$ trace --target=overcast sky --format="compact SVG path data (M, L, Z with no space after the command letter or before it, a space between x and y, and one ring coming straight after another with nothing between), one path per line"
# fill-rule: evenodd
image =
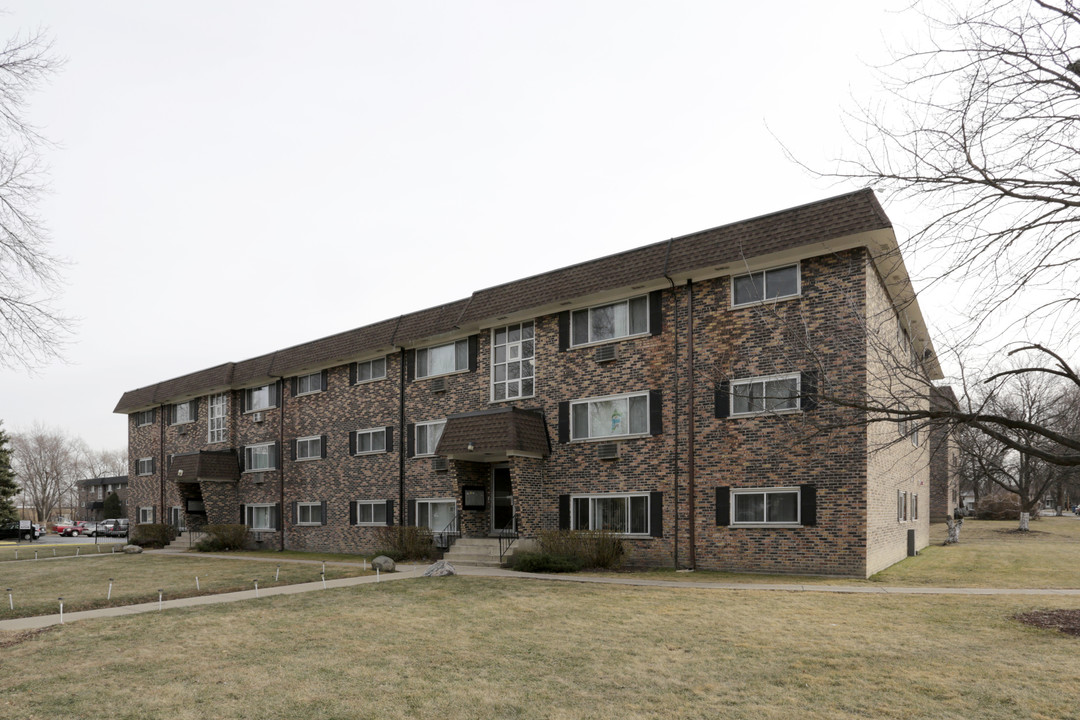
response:
M836 0L827 3L641 2L89 2L4 2L3 34L46 27L66 67L34 96L31 118L58 147L47 151L52 191L40 206L56 252L70 260L60 308L80 319L66 360L35 373L0 371L0 418L10 433L40 422L82 437L94 448L126 448L126 419L111 412L123 392L227 361L238 360L470 295L471 291L584 260L857 189L816 180L785 157L777 137L812 165L823 166L846 150L842 112L876 91L869 64L885 59L885 42L899 43L914 18L889 12L903 2ZM886 207L901 236L908 223L896 207ZM948 302L928 310L931 324ZM919 258L906 259L917 274Z

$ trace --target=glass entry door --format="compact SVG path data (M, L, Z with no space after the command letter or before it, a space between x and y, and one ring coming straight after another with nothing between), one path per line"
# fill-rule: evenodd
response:
M505 532L513 532L514 528L512 524L514 519L514 502L511 484L510 471L508 467L494 467L492 471L491 492L491 532L496 535Z
M176 528L177 532L186 532L186 525L185 527L186 516L183 507L177 506L170 507L170 516L169 521L172 526Z

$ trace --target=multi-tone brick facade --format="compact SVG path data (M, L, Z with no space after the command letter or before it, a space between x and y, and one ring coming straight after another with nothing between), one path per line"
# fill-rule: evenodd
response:
M499 535L510 516L522 537L562 527L622 530L631 564L727 570L867 576L906 555L909 529L925 547L930 517L926 449L887 423L878 423L859 405L866 399L887 403L900 386L927 394L930 380L940 376L917 304L911 299L889 222L871 192L865 191L680 238L474 293L473 297L242 362L222 365L126 393L115 410L130 415L131 521L248 523L254 540L267 547L350 552L375 550L380 526L419 524L472 536ZM920 515L898 513L897 493L921 497ZM878 336L899 338L905 352L881 353ZM233 452L237 467L220 467L220 451ZM443 442L435 443L436 425L445 421Z
M91 478L77 481L78 503L78 519L90 521L100 521L106 519L104 512L104 503L108 496L115 492L120 503L121 515L127 517L126 502L127 498L128 476L112 476L111 477Z

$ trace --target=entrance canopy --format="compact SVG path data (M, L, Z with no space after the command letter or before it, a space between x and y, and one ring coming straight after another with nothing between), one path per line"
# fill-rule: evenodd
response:
M550 444L544 417L541 412L511 407L457 414L448 417L436 451L437 455L457 460L480 462L495 462L504 461L511 456L542 458L550 455Z
M172 456L167 477L182 483L196 483L200 481L235 482L239 480L240 472L237 454L233 451L200 451L190 453L180 454Z

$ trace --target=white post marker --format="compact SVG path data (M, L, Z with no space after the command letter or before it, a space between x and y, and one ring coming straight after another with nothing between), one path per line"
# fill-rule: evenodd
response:
M159 611L163 610L162 609L162 605L163 589L158 589L159 595Z
M278 565L276 569L275 578L275 582L277 582L279 578L280 570L280 565Z
M13 601L12 590L11 588L7 588L6 590L8 594L9 598L9 609L13 611Z
M259 597L258 586L258 582L256 578L252 581L254 582L255 594L256 599L260 598Z
M380 568L376 567L377 577L377 582L381 582Z
M59 599L60 624L63 624L63 598L59 596L58 601Z
M37 560L38 558L38 553L35 549L34 555L34 559Z
M201 592L200 584L198 575L196 575L195 578L197 590Z
M322 586L325 591L326 587L325 573L321 573Z
M77 547L76 556L77 557L79 556L81 547Z
M326 564L324 560L322 563L322 573L325 574L325 568Z
M56 556L56 549L54 546L53 550L53 554L55 558Z
M109 578L109 584L107 597L107 601L111 601L111 593L113 585L113 578Z

